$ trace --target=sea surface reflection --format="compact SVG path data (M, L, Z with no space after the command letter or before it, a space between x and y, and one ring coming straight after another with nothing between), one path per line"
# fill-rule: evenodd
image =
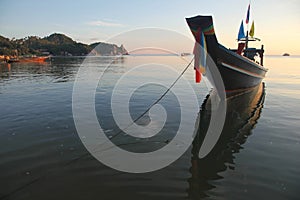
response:
M300 110L299 103L300 75L299 71L300 57L266 56L265 65L270 69L264 80L265 84L239 95L229 98L225 125L220 139L210 154L202 160L197 157L199 149L205 135L210 117L210 97L204 98L210 93L203 81L199 85L194 84L194 71L191 67L184 76L197 92L200 108L194 112L199 112L199 128L193 144L181 157L169 166L151 173L133 174L116 171L104 165L91 156L79 139L74 123L72 111L72 96L74 80L84 57L56 57L46 64L13 63L0 65L0 199L131 199L243 199L247 200L258 199L299 199L300 181L300 137L299 132ZM177 56L125 56L118 59L111 57L95 57L90 61L95 73L104 72L103 81L99 82L95 97L98 120L104 127L108 137L113 136L118 130L109 110L111 90L119 77L127 70L142 64L156 62L171 66L180 71L187 65L187 61ZM155 137L141 140L123 134L110 139L119 147L132 152L144 152L161 148L174 138L179 120L180 107L175 95L170 93L161 102L168 112L168 120L162 132ZM140 87L131 98L129 107L131 116L134 118L138 116L165 91L165 87L153 86ZM136 74L135 78L146 80L151 76L169 77L154 70L151 74L145 73ZM150 119L146 117L140 123L146 123Z
M222 133L217 143L209 154L205 158L199 159L198 154L205 136L206 136L211 115L211 101L212 95L216 95L216 93L212 92L207 97L203 103L199 114L200 122L199 128L193 143L191 165L190 171L192 175L188 181L190 186L188 195L194 199L198 199L202 197L209 197L205 192L216 187L211 181L225 178L218 174L229 169L234 171L235 167L234 162L236 152L239 153L240 149L243 149L242 145L246 142L247 138L252 134L252 130L258 121L262 110L265 97L265 93L264 82L261 85L230 97L226 100L227 106L227 113Z

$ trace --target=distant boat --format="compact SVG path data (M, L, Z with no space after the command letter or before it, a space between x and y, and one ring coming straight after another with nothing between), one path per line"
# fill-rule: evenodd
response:
M223 80L226 92L238 91L239 90L254 87L260 84L266 73L267 69L263 67L263 56L264 50L262 45L261 49L249 48L247 42L259 40L258 38L254 38L254 23L252 23L251 30L244 34L243 22L242 21L238 37L238 49L230 50L219 43L215 34L214 29L212 16L199 16L188 18L186 20L195 38L196 42L194 51L195 57L196 82L200 82L201 78L201 74L205 74L206 68L211 68L206 64L207 54L212 58L218 69ZM246 23L249 23L249 15L247 15ZM258 61L255 56L260 56ZM250 6L249 5L248 12L249 13Z
M281 56L290 56L290 54L286 53L285 53Z
M15 58L11 58L7 59L7 63L12 63L17 62L28 63L32 62L36 63L40 63L47 62L45 61L51 57L49 56L40 56L36 57L25 57Z
M191 55L191 53L181 53L181 56L187 56Z

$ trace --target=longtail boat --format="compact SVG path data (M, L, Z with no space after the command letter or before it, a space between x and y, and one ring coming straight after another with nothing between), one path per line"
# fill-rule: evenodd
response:
M49 56L41 56L37 57L28 57L16 58L8 59L7 62L10 63L16 62L29 63L29 62L40 63L46 62L47 59L49 59Z
M226 92L226 94L233 92L239 91L259 85L266 74L267 70L263 65L263 60L264 48L262 44L261 49L251 48L247 47L250 41L256 41L260 39L254 37L254 23L252 23L251 30L244 34L243 20L242 22L238 36L238 49L228 49L219 43L215 34L212 16L203 16L199 15L191 18L186 18L187 23L196 41L194 50L195 58L195 62L196 82L200 82L202 73L204 76L211 66L206 63L208 55L217 67L223 81ZM246 23L249 24L249 18L250 6L249 4L247 15Z

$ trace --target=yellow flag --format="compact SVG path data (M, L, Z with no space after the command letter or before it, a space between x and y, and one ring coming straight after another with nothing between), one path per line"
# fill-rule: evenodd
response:
M249 34L252 38L254 35L254 22L253 20Z

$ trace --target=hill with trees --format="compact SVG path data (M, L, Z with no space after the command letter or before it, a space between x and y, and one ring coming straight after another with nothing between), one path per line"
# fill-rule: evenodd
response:
M89 45L74 41L74 40L63 34L55 33L43 38L35 36L29 36L24 38L18 39L12 39L6 38L0 35L0 55L42 55L65 56L84 56L88 54L95 55L117 55L128 54L126 50L122 44L119 48L116 44L111 44L99 42Z

